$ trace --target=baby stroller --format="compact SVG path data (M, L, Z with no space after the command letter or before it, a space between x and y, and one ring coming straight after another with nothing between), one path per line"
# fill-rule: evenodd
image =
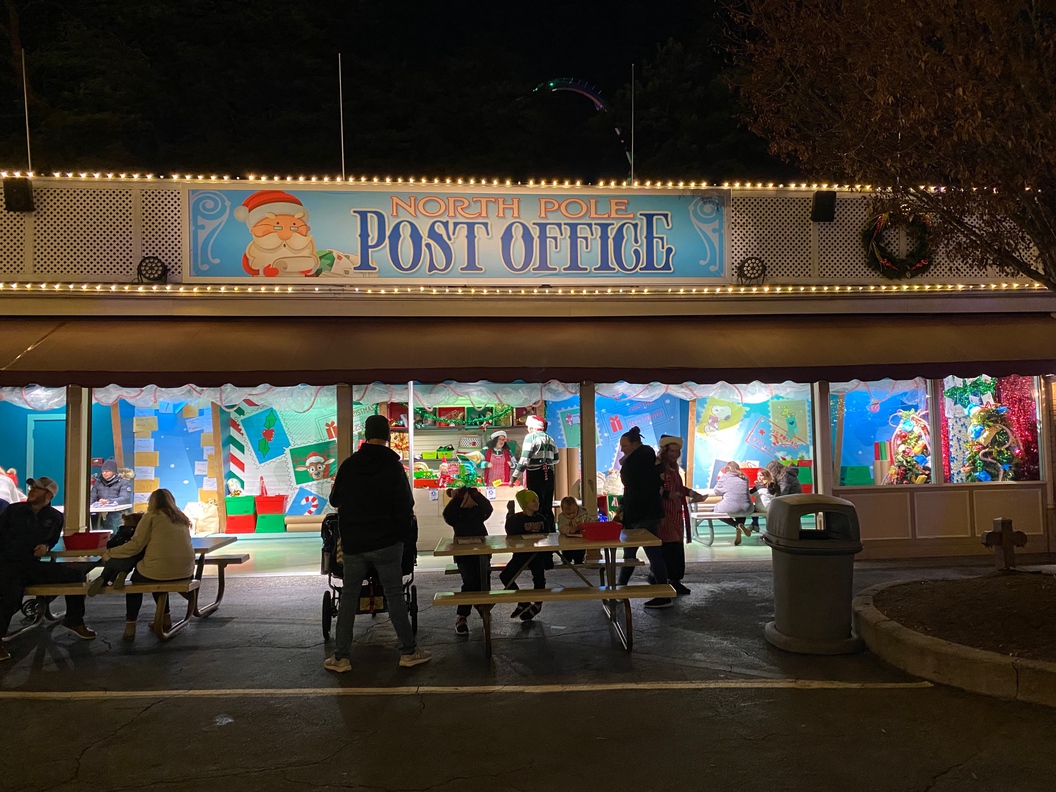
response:
M343 558L337 514L330 514L324 518L321 529L322 547L321 574L327 575L329 588L323 595L322 608L322 630L324 639L329 640L333 621L338 612L342 595ZM414 582L414 568L417 562L416 540L419 532L416 519L412 528L412 538L405 544L403 562L403 592L413 631L417 634L418 624L417 588ZM388 611L385 593L374 569L370 568L361 586L356 613L374 615Z

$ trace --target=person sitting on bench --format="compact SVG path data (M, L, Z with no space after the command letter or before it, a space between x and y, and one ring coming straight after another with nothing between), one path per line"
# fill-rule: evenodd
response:
M516 493L515 498L522 511L514 512L512 501L508 505L508 513L505 524L506 535L537 535L553 533L553 529L540 510L539 496L532 490L522 489ZM534 589L546 589L545 570L553 568L552 553L530 553L514 553L511 559L500 573L500 580L507 589L517 590L516 577L526 566L532 573ZM524 621L530 621L541 611L542 603L520 602L511 614L510 619L518 618Z
M92 597L100 594L105 586L111 585L116 589L123 588L126 576L134 570L137 564L143 557L143 552L130 557L111 557L105 562L100 575L93 580L88 589L88 596ZM109 550L125 544L132 540L136 528L145 514L141 513L127 513L121 516L121 526L115 534L106 542L106 548Z
M448 493L451 499L443 512L443 518L453 529L455 537L486 537L488 533L485 522L493 514L493 507L487 497L474 487L462 487ZM487 579L483 579L483 569L489 569L491 558L490 554L482 559L475 556L459 556L454 559L462 579L462 592L490 590L490 572ZM458 635L469 635L468 618L472 609L470 605L457 606L455 630Z
M20 610L25 587L37 584L84 583L84 573L73 566L41 561L42 557L51 550L61 537L64 520L63 514L49 504L58 490L58 484L48 476L27 479L28 489L26 502L10 504L0 515L0 635L6 634L12 617ZM81 640L93 640L97 635L84 624L85 596L81 594L65 596L67 608L62 627ZM0 642L0 661L11 659L7 649Z
M141 555L142 559L136 564L131 580L131 584L169 582L191 578L194 572L195 556L191 538L191 521L178 507L170 491L166 489L158 489L151 494L146 512L136 528L131 540L126 543L107 549L103 555L103 561L109 563L111 559L128 559ZM126 621L123 640L134 641L143 593L126 593ZM168 630L171 625L167 599L163 630ZM161 595L155 592L154 597L157 602Z

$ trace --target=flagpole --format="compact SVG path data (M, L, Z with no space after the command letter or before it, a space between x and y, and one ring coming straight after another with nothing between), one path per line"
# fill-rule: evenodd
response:
M28 97L28 84L26 75L25 56L24 47L21 51L21 65L24 99L25 121L27 148L27 171L32 174L32 165L30 135Z
M339 97L340 134L341 152L341 175L342 181L346 179L345 143L344 124L343 87L342 62L342 55L338 52L338 75Z

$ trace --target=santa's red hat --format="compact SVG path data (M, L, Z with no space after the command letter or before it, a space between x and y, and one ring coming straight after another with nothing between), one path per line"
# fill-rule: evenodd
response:
M317 452L311 452L305 460L305 465L320 464L324 463L327 461L323 455Z
M263 190L254 193L245 199L242 205L234 209L234 217L241 222L246 222L249 226L253 226L269 214L287 214L295 216L301 216L306 222L309 217L309 213L298 198L281 190Z

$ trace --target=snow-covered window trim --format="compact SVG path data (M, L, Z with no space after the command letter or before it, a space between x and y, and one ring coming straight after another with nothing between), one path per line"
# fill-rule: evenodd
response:
M414 383L414 401L416 406L427 409L450 404L460 399L468 400L473 407L480 408L490 404L501 403L515 407L528 407L541 401L558 402L579 396L579 383L564 383L552 380L545 383L523 383L499 384L487 382L464 383L451 381L432 385ZM389 402L408 403L408 385L373 384L353 387L353 400L362 404L372 404Z
M775 397L790 398L809 398L810 384L789 382L769 384L756 381L748 384L733 384L722 382L711 384L700 384L689 382L678 384L663 384L659 383L637 384L623 382L596 385L596 395L610 398L649 402L654 401L667 394L683 400L721 398L742 404L763 403Z
M111 405L123 400L135 407L157 408L160 403L184 403L201 404L218 403L223 410L230 411L240 404L247 401L281 410L304 413L315 407L333 407L336 403L336 386L307 386L277 387L265 384L251 388L243 388L227 385L217 388L201 388L190 384L177 388L160 388L153 386L142 388L123 388L115 385L94 389L92 398L97 404Z
M25 409L44 411L65 407L66 401L66 388L50 388L34 385L23 387L0 387L0 401L4 401Z
M831 394L844 394L857 391L866 391L874 401L881 402L897 394L926 390L926 380L922 378L917 378L910 380L895 380L886 378L878 381L868 381L852 380L848 382L830 382L829 389Z

